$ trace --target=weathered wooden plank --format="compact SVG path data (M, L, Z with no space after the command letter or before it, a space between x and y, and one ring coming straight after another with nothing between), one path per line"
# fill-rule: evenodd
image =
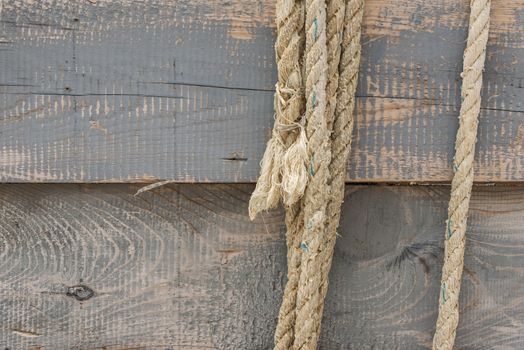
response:
M145 0L127 1L14 0L4 1L0 25L0 180L8 182L122 182L166 179L203 182L250 182L256 179L260 160L272 123L272 100L275 71L273 53L274 31L274 0L243 1ZM468 0L368 0L366 4L363 34L363 55L358 92L356 138L347 180L355 182L394 181L448 181L458 114L462 51L465 45ZM523 0L510 1L494 0L491 30L486 69L476 169L478 181L523 181L524 89L524 39Z
M134 189L126 185L66 186L43 186L17 185L0 187L0 211L3 223L0 232L0 348L13 350L30 349L250 349L265 349L270 345L280 295L285 257L280 234L280 216L267 215L264 222L252 224L244 213L249 187L177 187L133 197Z
M271 212L252 223L247 218L247 200L253 187L249 185L176 185L133 196L138 187L130 185L25 185L0 185L0 349L17 349L269 349L285 279L285 251L283 219L279 212ZM444 225L449 186L418 187L352 186L347 188L342 223L334 257L321 340L321 349L429 349L437 311ZM461 316L456 349L520 349L524 347L523 323L524 259L524 186L512 187L476 187L472 199L461 303Z
M438 308L437 304L443 256L444 223L449 196L449 186L427 186L423 187L365 187L352 193L345 203L342 227L337 243L326 306L322 338L322 349L430 349ZM524 309L522 302L524 257L522 251L524 236L522 211L524 207L524 187L476 187L473 193L468 224L467 244L460 302L460 322L455 345L455 349L520 349L524 347L524 337L521 331Z

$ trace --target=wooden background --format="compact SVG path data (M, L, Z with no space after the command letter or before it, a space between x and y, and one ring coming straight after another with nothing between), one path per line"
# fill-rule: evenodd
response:
M274 53L274 0L148 0L3 0L0 28L0 180L11 182L138 182L173 179L183 182L251 182L256 180L259 162L272 126L272 100L275 78ZM363 55L357 105L355 139L348 176L351 182L437 182L449 180L460 98L460 76L469 9L469 0L366 0L363 34ZM492 24L487 56L476 168L477 180L481 182L511 182L523 180L524 152L524 0L493 0Z
M259 162L272 126L272 99L275 80L274 52L274 0L0 0L0 182L21 184L0 184L0 350L249 349L270 349L286 272L283 216L279 211L267 213L253 223L247 218L247 202L255 181ZM460 98L460 75L468 15L469 0L366 0L363 34L363 54L356 109L356 124L343 215L332 269L320 344L320 349L429 349L436 318L445 221L449 187L439 183L449 181ZM524 349L524 171L524 0L493 0L492 26L488 48L476 161L476 182L471 207L456 350ZM186 182L219 182L224 184L175 184L134 196L142 184L164 179Z
M134 196L137 185L46 185L0 185L0 349L270 349L276 319L285 281L285 250L283 218L280 212L272 212L251 223L247 215L247 203L253 185L175 185ZM444 227L449 190L447 186L352 186L347 188L342 223L336 248L321 337L320 349L429 349L436 318L442 259ZM524 187L476 187L472 199L461 301L461 316L456 349L523 349L524 302L522 296L524 289Z

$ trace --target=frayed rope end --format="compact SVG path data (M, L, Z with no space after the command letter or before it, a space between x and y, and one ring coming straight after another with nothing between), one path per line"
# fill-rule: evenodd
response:
M283 146L277 136L275 134L268 142L261 164L261 172L254 191L249 202L249 215L251 220L253 220L259 212L269 210L275 208L278 204L281 197L281 185L280 181L281 177L282 160L284 155L284 151Z
M303 126L299 125L300 129L300 133L294 143L289 147L284 156L284 159L282 167L282 192L283 190L284 203L289 206L297 202L303 196L308 180L308 173L307 164L308 160L307 147L307 138L305 130Z

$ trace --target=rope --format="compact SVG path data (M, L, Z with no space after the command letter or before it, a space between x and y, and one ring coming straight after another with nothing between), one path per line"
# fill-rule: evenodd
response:
M346 161L350 151L356 88L360 58L360 36L363 11L363 0L304 0L283 0L277 0L277 33L276 54L279 73L275 96L275 126L261 164L261 174L250 202L250 215L252 219L260 211L275 207L281 199L286 206L286 238L288 249L288 277L275 334L275 349L315 349L319 338L324 299L328 289L328 279L344 193ZM473 180L472 168L480 107L480 94L489 26L490 0L472 0L467 46L464 55L464 64L460 123L455 146L454 175L448 213L444 263L437 324L432 349L452 349L458 322L458 301L463 265L466 223ZM303 48L305 64L301 65ZM305 103L305 116L301 115Z
M291 206L286 209L286 219L287 231L286 235L287 251L287 262L288 266L287 277L287 282L284 290L282 302L279 312L279 316L274 339L275 346L274 349L281 350L290 349L294 340L294 330L296 315L295 311L297 294L300 275L301 255L301 249L300 244L303 225L303 213L301 209L302 200L300 202Z
M286 181L285 188L290 192L295 193L289 201L294 203L306 187L307 173L304 165L298 167L300 163L304 164L306 160L305 143L305 132L301 131L298 135L296 131L304 129L299 123L304 105L301 62L301 54L304 44L304 5L303 0L277 0L276 24L277 28L277 35L275 50L278 73L275 96L275 122L271 138L268 142L261 164L261 173L249 204L249 213L252 220L261 211L276 207L283 195L282 190L282 180L283 174ZM290 163L287 167L285 162Z
M463 270L467 216L473 181L473 163L481 98L482 76L484 66L489 29L490 15L490 0L471 0L470 4L471 8L467 44L464 54L463 72L461 75L463 79L461 95L462 101L460 112L459 127L456 138L454 163L453 167L454 173L446 223L444 264L442 274L441 290L439 300L439 311L433 343L433 349L443 350L452 349L455 339L459 316L459 309L458 305L461 279Z
M288 229L286 235L286 239L288 251L288 280L285 287L283 300L280 309L277 327L275 333L275 349L287 349L291 347L294 339L294 329L296 314L295 309L298 286L300 274L301 256L301 250L306 247L301 245L301 233L303 226L303 213L301 209L303 201L296 205L286 208L286 225ZM328 19L327 28L328 79L326 83L326 93L329 97L326 102L326 111L328 127L331 130L333 123L331 122L335 107L336 99L336 91L338 84L338 65L340 54L340 41L339 34L342 28L344 1L332 1L328 3L327 12Z
M303 254L303 260L308 259L310 264L301 266L301 277L306 280L306 286L300 285L299 294L304 289L308 290L311 294L307 296L307 301L310 305L305 304L300 311L301 304L297 305L298 314L295 326L296 339L294 348L315 349L320 335L320 328L328 284L327 283L340 216L340 206L343 200L347 158L352 134L352 119L354 96L360 57L360 27L362 16L355 16L357 9L362 10L361 1L350 0L346 6L344 1L331 0L327 4L327 13L328 83L326 87L327 100L326 117L331 135L330 139L332 158L328 168L329 172L328 185L330 189L325 215L323 232L318 236L314 236L317 241L316 250L309 242L312 237L305 232L303 240L308 244L309 250ZM354 47L355 39L358 45Z
M293 349L309 349L315 347L314 341L316 337L314 333L321 318L316 309L319 297L320 267L318 263L318 254L322 249L322 240L325 224L325 212L328 199L329 188L328 184L329 174L329 164L331 159L330 142L326 113L326 78L327 56L326 17L326 0L306 0L306 46L305 51L306 83L305 89L306 95L306 131L308 140L307 151L310 164L310 179L305 191L303 207L304 225L300 246L303 251L296 303L295 337L293 344Z
M307 0L305 8L305 45L303 72L305 91L307 97L305 123L300 124L300 134L288 148L276 148L271 140L279 140L274 131L263 158L261 175L250 203L250 214L255 215L258 211L268 209L278 203L278 195L273 202L270 194L280 190L280 196L286 205L286 238L288 250L288 277L275 334L275 349L315 349L318 340L328 277L340 214L340 206L343 199L346 162L350 147L353 122L352 115L360 56L360 27L363 9L363 0L349 0L348 7L345 0ZM291 177L289 155L294 153L293 147L304 149L308 160L307 167L310 179ZM270 173L281 167L279 177L267 175L264 165L272 162ZM276 113L275 132L279 121L279 105L275 104ZM284 2L278 1L277 7L278 18L283 18L280 12ZM295 157L295 167L301 167L303 161ZM300 181L305 189L303 198L301 191ZM330 192L330 186L335 186L335 193ZM277 38L281 37L279 24ZM329 216L325 211L329 206ZM335 157L331 159L332 150Z
M272 134L261 162L261 174L249 203L249 213L252 220L261 211L274 208L287 192L286 221L287 231L286 235L288 251L287 263L288 267L288 280L284 294L290 296L283 300L279 315L279 320L275 335L275 348L286 349L292 344L295 316L294 312L300 262L298 247L297 238L299 239L303 216L300 210L300 203L296 203L306 185L307 177L304 164L307 157L304 126L299 122L305 106L304 95L302 54L305 43L304 25L305 13L305 0L277 0L276 7L277 38L275 47L278 75L275 96L275 123ZM296 135L297 128L301 132Z
M343 35L344 23L345 0L327 0L326 14L327 18L326 32L327 34L327 71L326 94L327 98L326 105L326 115L328 130L332 133L337 101L337 91L339 83L339 67L341 52L341 44Z
M328 277L331 265L344 194L347 161L351 147L352 135L354 122L353 115L361 52L360 38L364 4L364 0L349 0L345 8L345 26L342 41L342 54L339 66L340 73L338 86L336 107L333 131L331 138L332 145L331 149L332 157L330 166L331 184L331 196L327 209L325 248L321 253L320 259L321 263L320 295L318 307L319 315L323 315L324 300L326 296L328 287ZM315 334L320 335L320 321Z

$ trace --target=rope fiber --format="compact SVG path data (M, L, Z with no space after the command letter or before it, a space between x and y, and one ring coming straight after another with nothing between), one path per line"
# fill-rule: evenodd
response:
M281 201L286 209L287 279L275 334L275 349L316 349L320 333L324 302L328 287L328 280L344 194L346 163L351 147L353 124L353 113L361 52L360 42L364 0L277 0L276 7L277 38L275 48L278 73L275 96L275 124L261 163L261 173L250 201L249 212L252 219L260 212L276 207ZM451 196L448 209L444 260L438 317L432 349L447 350L453 347L459 315L458 302L463 265L467 216L473 181L473 163L480 105L480 94L489 28L490 0L471 0L468 38L464 56L459 127L456 138Z
M249 204L249 218L254 219L259 212L275 208L284 195L282 191L282 179L285 179L289 194L286 198L293 197L287 201L291 204L297 201L306 187L307 174L305 166L306 161L305 136L300 121L304 108L304 90L302 80L302 70L301 63L305 40L304 35L304 0L278 0L276 6L276 15L277 36L275 48L278 76L274 101L275 113L275 122L271 138L268 142L261 163L261 172Z
M444 262L442 273L441 289L439 300L439 311L433 343L433 350L449 350L453 348L459 317L459 294L464 262L466 223L474 176L473 165L481 98L482 74L484 67L490 20L490 0L471 0L470 5L471 9L467 42L464 57L462 78L461 103L459 122L459 127L456 137L454 163L453 162L454 175L452 181L451 195L448 207L448 218L446 222Z
M288 250L288 276L275 333L275 349L315 349L319 338L324 299L327 292L328 278L340 215L340 208L343 198L346 163L350 148L353 123L354 96L356 88L360 58L360 37L363 8L363 0L306 0L304 5L305 17L305 44L302 69L305 103L306 164L308 175L304 193L298 191L293 200L285 200L293 192L284 190L288 173L281 171L281 197L286 207L286 238ZM283 160L283 169L291 163ZM267 205L252 213L268 209Z

